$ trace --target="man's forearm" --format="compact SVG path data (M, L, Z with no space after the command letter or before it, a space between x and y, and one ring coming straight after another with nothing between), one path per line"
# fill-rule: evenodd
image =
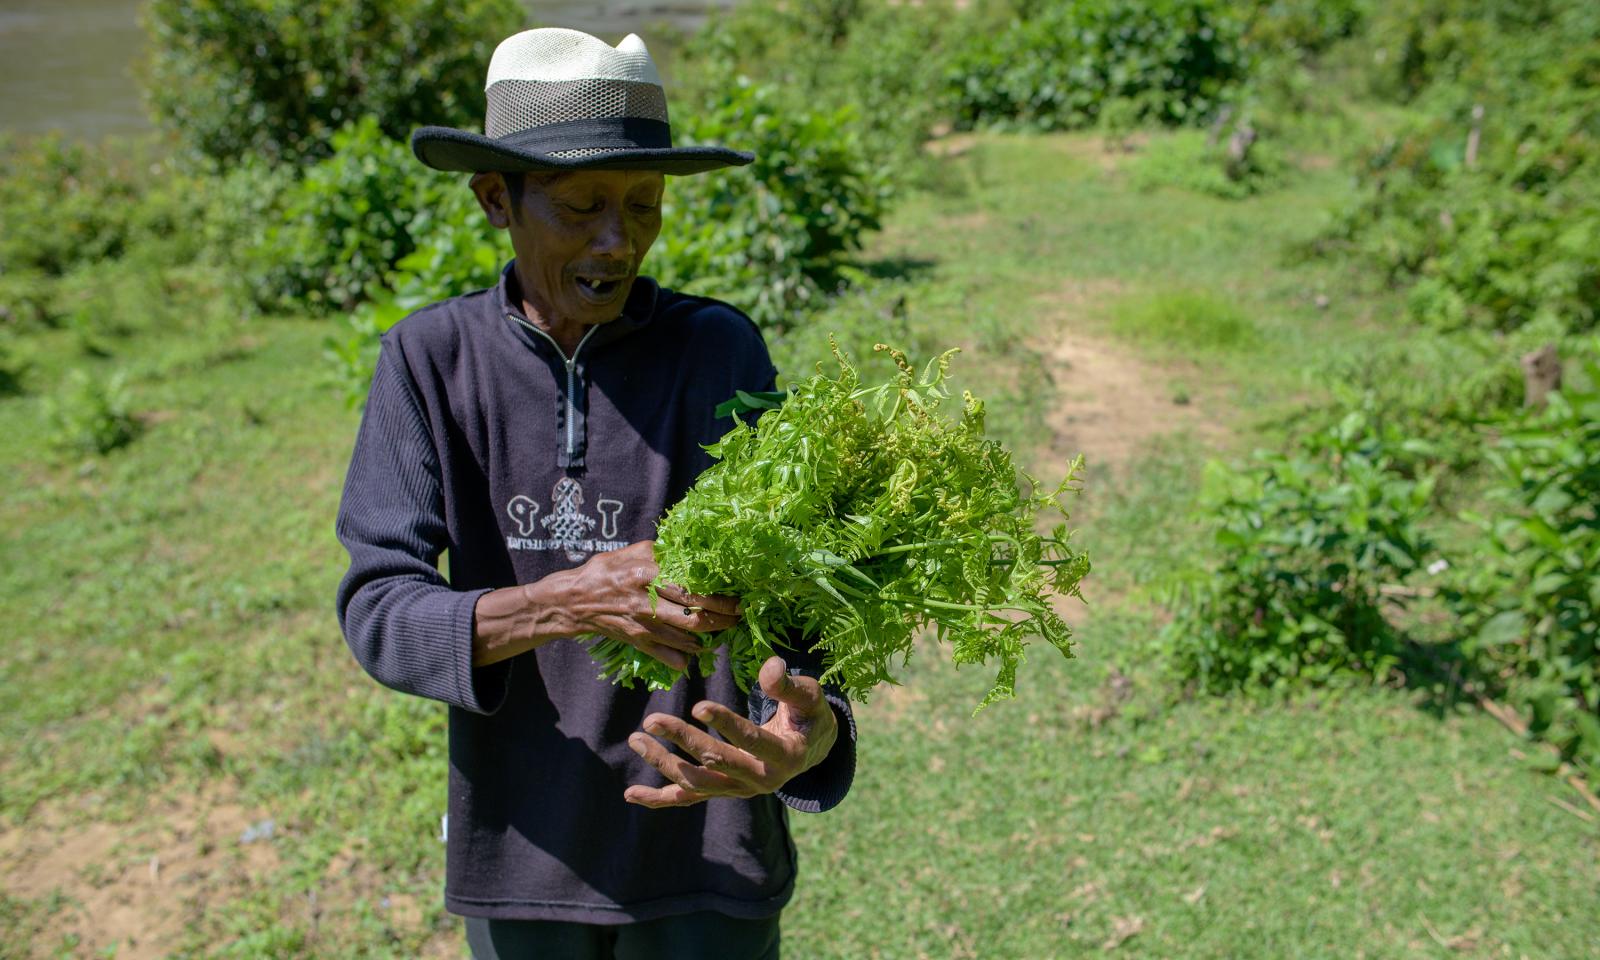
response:
M479 598L474 610L473 665L484 666L519 655L556 639L572 636L575 626L562 601L561 574L553 574L534 583L490 591Z

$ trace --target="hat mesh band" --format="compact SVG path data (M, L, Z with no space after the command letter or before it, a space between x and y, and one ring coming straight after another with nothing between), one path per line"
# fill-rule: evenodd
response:
M605 155L619 152L619 148L582 148L577 149L554 151L550 152L549 156L565 159L577 159Z
M508 79L498 81L488 87L485 136L498 138L550 124L589 119L649 119L667 123L667 108L662 87L651 83L607 78L592 78L572 81L539 81Z

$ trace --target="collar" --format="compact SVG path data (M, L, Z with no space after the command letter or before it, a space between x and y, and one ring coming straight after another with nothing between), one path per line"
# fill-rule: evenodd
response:
M648 324L655 316L661 288L653 278L641 274L635 280L619 317L602 325L589 338L587 350L612 342ZM515 258L506 264L495 287L495 296L499 315L521 337L530 344L542 349L551 349L551 343L533 334L509 318L516 317L527 323L532 323L522 308L520 298L512 296L511 287L515 283L514 274Z

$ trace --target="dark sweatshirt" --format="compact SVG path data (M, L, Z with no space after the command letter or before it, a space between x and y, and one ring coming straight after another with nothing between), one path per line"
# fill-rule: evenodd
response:
M774 706L755 689L749 700L736 688L724 657L712 677L690 676L667 692L628 690L597 678L598 668L580 642L559 640L488 668L472 666L473 610L479 596L491 589L527 583L655 534L656 522L712 461L702 448L733 425L713 410L737 391L771 389L776 374L755 325L723 302L677 294L639 277L618 320L593 328L568 361L553 342L532 326L508 291L509 266L496 287L435 304L406 318L385 335L344 491L336 529L352 560L337 595L341 625L357 661L381 684L450 704L446 906L465 916L619 923L703 910L750 918L775 915L791 896L796 868L783 805L816 812L840 802L853 775L855 730L847 703L834 690L828 693L841 722L838 743L827 759L772 796L746 800L715 798L694 807L652 810L622 800L627 785L666 782L625 742L651 711L687 717L694 702L710 698L764 721ZM789 663L815 676L815 659L795 653Z

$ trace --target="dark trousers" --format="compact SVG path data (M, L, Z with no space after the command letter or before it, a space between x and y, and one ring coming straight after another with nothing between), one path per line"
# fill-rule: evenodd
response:
M780 953L779 916L749 921L713 912L701 912L621 925L596 925L548 921L495 920L466 917L466 935L474 960L778 960Z

